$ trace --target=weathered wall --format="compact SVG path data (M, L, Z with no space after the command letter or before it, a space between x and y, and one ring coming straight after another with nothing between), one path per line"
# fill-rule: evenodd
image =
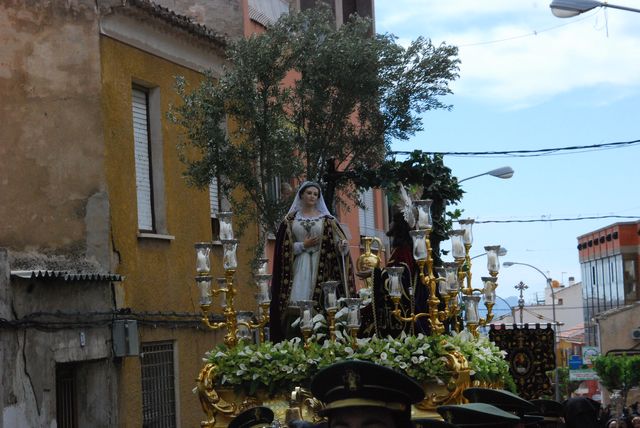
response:
M3 420L5 426L51 426L56 417L56 363L77 362L82 381L78 383L78 404L79 416L85 421L91 421L91 426L108 427L117 425L116 373L111 362L111 331L109 326L90 321L86 327L67 326L63 329L56 329L56 323L66 319L52 315L28 318L41 326L18 326L2 330L4 355L3 360ZM12 319L22 321L34 313L77 312L89 313L96 312L109 312L110 308L111 287L108 282L93 283L31 280L13 278L10 283ZM101 382L85 381L99 376ZM84 363L88 361L93 361L88 368Z
M2 98L0 109L0 141L0 216L0 242L13 251L22 252L26 258L38 257L38 252L60 255L57 268L87 259L97 267L108 268L108 216L103 158L103 144L100 103L100 70L97 21L94 0L78 0L71 2L40 2L17 0L9 2L0 2L0 91Z

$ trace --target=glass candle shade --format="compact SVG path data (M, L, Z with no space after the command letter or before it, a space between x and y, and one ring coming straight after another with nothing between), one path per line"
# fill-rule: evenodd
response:
M271 296L269 283L271 279L272 275L268 274L261 274L256 276L256 283L258 288L257 299L258 304L266 303L270 303L271 299Z
M218 212L218 218L220 227L219 236L220 241L229 240L235 239L234 238L232 223L232 212Z
M423 260L427 258L426 230L414 230L409 232L411 237L413 241L413 256L415 260Z
M208 275L211 269L210 260L210 249L211 247L209 243L200 242L194 245L196 253L196 272L200 275Z
M347 327L351 329L359 328L361 323L360 316L360 306L363 299L357 298L345 298L345 303L348 309L347 316Z
M466 295L462 297L464 303L465 309L465 322L472 324L479 324L479 318L478 307L481 296L477 295Z
M500 268L499 255L500 245L494 245L492 246L485 246L484 248L486 252L487 256L487 268L489 272L498 272Z
M265 258L261 258L257 260L256 275L261 275L268 274L268 265L269 259Z
M430 198L425 200L420 200L412 201L417 211L416 229L420 230L425 229L430 229L432 226L432 220L431 213L430 209L433 201Z
M459 290L458 271L458 266L456 263L446 262L448 263L443 263L442 267L438 268L438 273L440 277L445 279L446 284L448 293L454 293Z
M315 314L315 301L311 300L303 300L298 302L300 313L300 326L301 330L313 330L313 318Z
M231 239L229 240L222 240L223 248L223 268L226 270L233 269L237 269L237 258L236 254L238 242L239 240Z
M212 301L211 294L211 284L212 280L211 276L196 276L195 278L197 287L198 287L200 299L199 300L200 305L210 305Z
M462 219L464 220L459 220L459 224L464 233L463 236L463 243L467 245L471 245L473 243L473 239L472 228L475 221L476 220L470 219Z
M250 312L243 312L237 312L237 329L238 339L243 340L251 340L252 338L251 330L248 325L251 321L253 314Z
M216 279L218 290L226 290L227 286L226 278L222 277L218 277L220 278L216 278ZM226 308L227 304L226 303L226 292L222 291L224 292L219 292L218 295L220 299L220 304L222 308Z
M322 287L324 298L324 306L325 310L330 310L337 309L337 288L340 282L336 281L327 281L321 283L320 286Z
M453 230L449 232L449 237L451 241L452 247L452 256L456 259L464 259L466 255L464 244L463 242L464 230L459 229L457 230Z
M494 304L496 299L496 289L497 285L494 281L496 280L492 277L480 277L484 285L483 291L484 303Z
M386 269L388 274L389 282L389 288L388 292L391 297L401 297L402 293L402 288L401 283L402 275L404 271L404 266L398 266L396 267L387 267Z

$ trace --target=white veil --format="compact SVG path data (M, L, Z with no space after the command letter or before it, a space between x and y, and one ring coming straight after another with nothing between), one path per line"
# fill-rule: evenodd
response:
M291 214L299 211L302 209L302 205L300 195L306 188L312 186L317 188L319 192L319 196L316 204L316 208L322 216L329 216L333 218L328 209L322 195L322 191L320 186L318 183L310 181L304 181L299 187L294 200L290 208L287 213L287 216Z

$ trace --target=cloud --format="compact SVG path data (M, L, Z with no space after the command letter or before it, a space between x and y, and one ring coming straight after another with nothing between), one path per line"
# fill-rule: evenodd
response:
M601 10L585 17L562 20L554 17L549 10L547 2L534 1L530 2L494 0L486 0L482 3L464 0L440 1L409 0L389 2L395 6L391 10L385 0L379 2L376 14L378 31L388 31L399 35L402 44L421 35L431 38L436 45L442 41L459 46L461 63L460 79L452 85L457 96L470 98L507 109L517 109L541 103L560 95L585 88L609 87L612 99L622 97L624 92L635 93L640 89L640 31L637 26L638 14L620 11L610 12Z

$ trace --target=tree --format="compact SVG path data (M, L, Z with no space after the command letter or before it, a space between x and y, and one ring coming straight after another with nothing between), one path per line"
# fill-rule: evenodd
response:
M404 49L391 34L371 35L371 22L354 16L340 28L336 28L329 8L320 7L303 12L285 16L263 33L231 43L227 55L231 65L217 82L209 74L197 88L189 90L185 81L179 78L177 88L184 103L173 108L171 118L184 129L184 141L181 147L189 182L200 187L208 186L213 177L223 177L223 190L230 198L235 211L243 210L258 221L265 231L275 232L289 201L273 198L272 184L276 178L319 181L328 205L333 210L336 191L343 190L350 198L356 198L350 172L357 168L377 169L384 160L392 139L405 139L422 129L421 114L432 109L451 108L440 101L439 97L450 93L449 82L457 78L458 65L457 48L443 44L435 48L428 39L419 38ZM219 125L229 118L228 135ZM236 187L243 191L230 193Z
M622 398L622 406L626 406L629 389L640 386L640 355L629 355L623 354L621 355L606 355L595 358L594 363L594 369L598 375L601 383L611 392L614 390L620 390Z
M448 233L452 226L452 221L461 215L461 211L457 209L447 214L446 210L447 204L454 203L461 200L463 193L456 178L451 174L451 169L445 166L441 155L431 155L418 151L413 151L405 160L399 161L388 157L377 170L372 170L363 164L356 165L353 170L346 175L358 188L368 188L375 187L384 189L391 195L397 194L398 182L407 188L416 189L415 199L432 199L431 211L433 220L433 225L430 237L432 248L432 254L436 265L441 265L441 257L440 242L448 239Z

